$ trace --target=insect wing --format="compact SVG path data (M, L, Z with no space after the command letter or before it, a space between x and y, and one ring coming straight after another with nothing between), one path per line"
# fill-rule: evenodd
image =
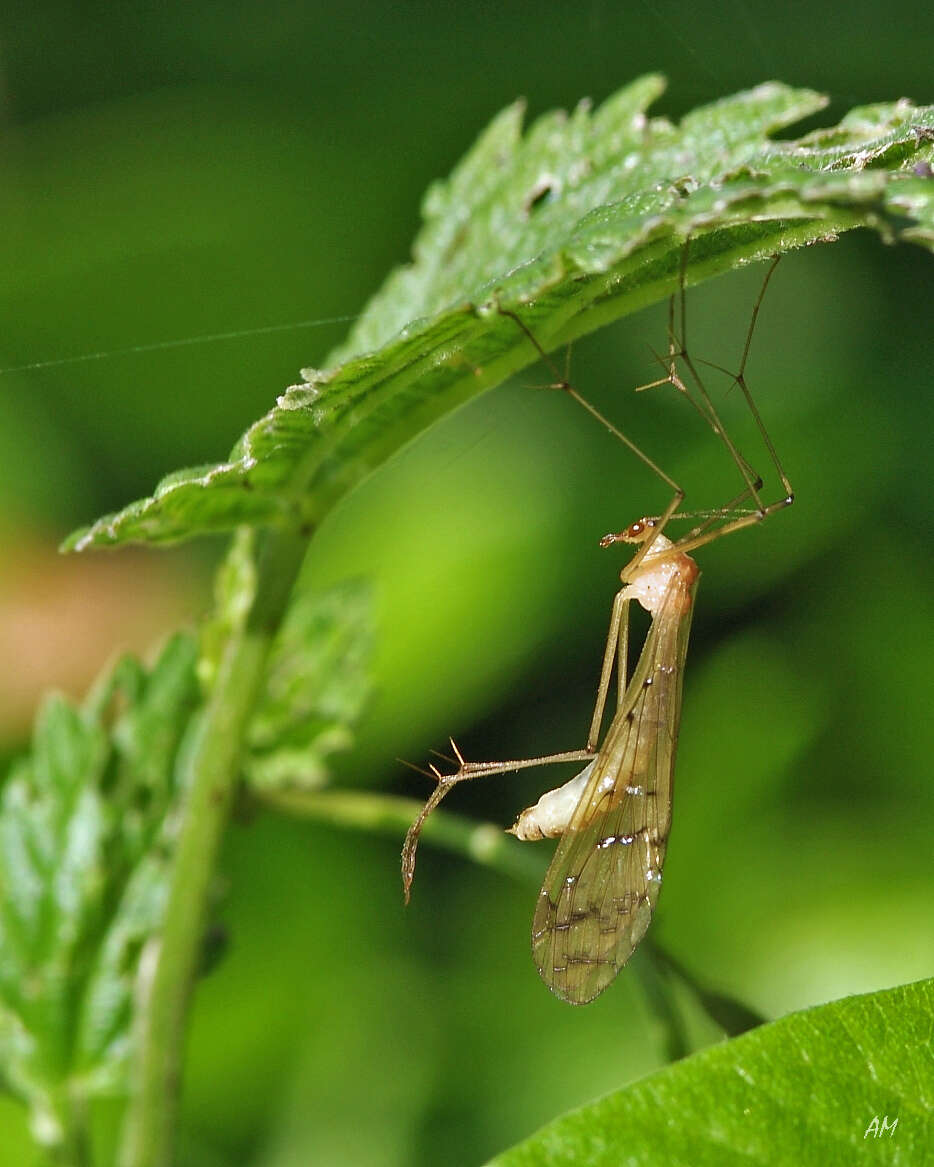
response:
M556 850L538 900L532 926L532 949L541 977L557 996L573 1005L589 1002L605 989L631 955L648 928L658 898L670 824L672 784L680 713L682 677L696 585L675 579L654 618L636 668L596 760L589 781Z

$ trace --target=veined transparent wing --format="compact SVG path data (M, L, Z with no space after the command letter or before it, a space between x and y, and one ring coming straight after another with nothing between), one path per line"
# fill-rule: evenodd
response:
M541 976L558 997L574 1005L590 1002L606 988L631 955L648 928L658 898L670 824L673 773L680 716L682 677L697 582L675 575L654 616L640 657L593 767L589 781L556 850L538 900L532 926L532 952Z

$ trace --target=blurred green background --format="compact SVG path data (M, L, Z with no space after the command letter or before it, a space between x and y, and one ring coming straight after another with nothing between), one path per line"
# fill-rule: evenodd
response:
M934 10L922 4L897 19L869 4L784 7L760 3L398 5L261 3L78 4L7 0L0 15L0 363L2 751L22 749L39 690L54 684L77 694L118 647L144 647L206 609L217 546L59 561L53 548L69 528L148 492L163 472L220 457L304 365L320 364L347 325L333 324L20 371L22 365L185 338L351 315L408 251L425 185L448 172L492 114L521 94L534 114L609 93L649 69L669 74L668 116L771 77L829 92L833 119L853 104L908 96L929 103ZM763 310L749 377L799 495L797 505L762 528L707 549L686 681L674 827L655 936L699 977L770 1015L930 975L934 966L930 680L932 633L932 264L928 254L862 235L783 260ZM631 972L587 1010L563 1007L539 983L527 949L535 890L424 847L411 910L402 909L396 841L266 817L231 830L223 863L230 951L196 996L185 1097L181 1167L474 1163L510 1144L556 1114L662 1064L659 1034ZM421 796L427 785L393 759L422 760L450 734L476 759L577 747L588 724L609 608L622 558L596 548L599 536L662 504L655 483L564 397L530 390L539 371L468 406L404 451L341 505L316 539L308 575L319 586L362 575L374 581L379 625L374 698L341 782ZM627 390L655 375L650 347L666 343L662 306L575 347L574 381L687 486L697 504L720 502L733 483L720 453L673 393L633 397ZM694 351L735 364L761 271L705 284L688 303ZM460 792L454 809L505 825L559 775L532 772ZM22 1111L0 1098L0 1165L33 1161ZM713 386L743 434L741 401Z

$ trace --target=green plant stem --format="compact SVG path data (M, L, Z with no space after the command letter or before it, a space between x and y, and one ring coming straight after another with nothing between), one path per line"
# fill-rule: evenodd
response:
M69 1090L66 1086L58 1097L58 1109L62 1119L63 1140L50 1149L49 1162L58 1167L91 1167L92 1161L88 1124L87 1103L78 1091Z
M423 805L417 800L366 791L341 790L253 789L252 796L267 806L292 816L319 821L342 829L367 831L401 838ZM544 857L492 823L475 821L445 812L430 816L425 823L422 838L427 843L461 855L530 886L540 884L545 868Z
M264 679L266 659L307 546L307 540L291 533L267 532L258 559L257 593L244 627L234 632L226 644L216 682L181 768L182 801L163 929L153 949L144 953L140 1018L137 1033L136 1063L120 1158L121 1167L171 1167L188 1006L200 959L214 867L231 806L244 730Z

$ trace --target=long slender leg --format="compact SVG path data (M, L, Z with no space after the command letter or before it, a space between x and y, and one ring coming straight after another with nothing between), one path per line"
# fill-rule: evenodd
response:
M436 780L435 788L417 817L407 832L402 853L402 872L405 901L409 901L411 885L414 877L418 841L425 822L453 787L461 782L478 777L489 776L531 767L574 761L592 761L596 754L590 749L571 751L539 757L503 762L473 763L465 762L455 747L460 765L455 774L445 775L432 766L432 775Z
M628 687L629 643L629 611L628 606L620 613L620 629L618 639L617 668L617 684L618 688L617 705L617 711L622 707Z
M617 709L622 703L626 692L628 661L628 605L630 601L625 587L616 593L611 611L610 625L605 646L596 702L586 746L581 750L568 751L537 757L504 761L482 762L467 762L451 740L459 764L457 772L450 775L442 774L433 766L430 773L439 784L450 787L470 778L515 771L536 766L575 761L590 761L595 755L595 749L603 717L614 665L618 667L618 692Z
M670 310L669 376L652 384L656 385L671 382L707 420L715 434L723 441L746 482L746 489L722 509L719 518L735 514L736 506L746 497L752 497L756 508L749 513L731 519L710 530L718 518L717 512L676 542L676 550L683 552L693 550L721 536L753 525L794 502L794 491L746 381L745 372L760 311L771 279L779 262L780 256L774 256L764 278L752 310L746 334L738 372L733 372L715 363L697 358L698 362L726 374L740 388L785 493L783 497L770 504L763 504L758 493L763 482L735 446L724 426L687 348L686 337L686 303L684 281L688 250L686 245L682 263L682 283L680 295L681 332L679 356L688 370L701 398L701 403L695 400L677 371L673 354L678 346L671 332L674 305Z
M705 517L704 521L678 540L673 554L694 549L721 536L760 522L773 513L792 504L794 500L793 489L746 381L745 372L755 328L768 285L780 258L774 258L768 269L753 308L746 334L739 371L734 373L720 365L697 358L697 362L719 370L728 376L739 386L785 492L783 497L770 504L763 503L760 494L762 480L736 447L725 428L687 347L684 277L687 258L687 246L682 262L682 284L680 294L680 338L676 336L674 326L674 297L669 305L669 345L667 359L658 358L669 374L637 389L642 390L670 383L686 398L724 444L741 473L747 487L734 499ZM696 387L700 400L695 397L676 368L678 359L682 361ZM754 509L737 517L737 508L744 498L752 498Z
M792 487L769 435L745 379L745 372L753 336L762 304L771 278L779 262L780 257L775 255L770 265L753 308L746 336L742 355L738 372L734 373L708 361L700 362L725 373L732 378L741 390L778 475L787 493L792 494Z
M787 507L794 502L793 492L789 495L748 514L744 515L725 523L716 529L696 537L688 537L676 544L676 551L685 552L693 550L725 535L759 523L772 514Z
M550 755L499 762L466 762L452 739L452 744L459 766L455 774L445 775L432 765L430 774L436 779L436 788L407 835L404 857L408 863L407 869L414 871L414 857L418 837L426 819L453 786L471 778L493 775L543 765L575 761L591 761L595 755L595 746L602 721L614 664L617 660L620 671L618 705L622 703L625 692L628 648L628 599L625 588L619 591L614 598L595 708L586 747L582 750L567 751Z
M542 756L504 761L484 762L468 762L462 760L458 771L451 775L441 775L439 780L447 785L454 785L462 781L474 778L515 771L522 769L565 762L590 761L595 755L595 751L589 748L585 748Z
M616 593L611 612L610 626L606 642L597 697L587 742L587 749L592 750L598 741L613 669L616 662L618 672L618 692L617 709L622 702L626 687L626 675L628 667L628 610L629 598L624 587Z
M554 363L528 327L515 312L499 307L500 313L514 321L539 354L541 360L549 367L556 378L551 387L562 390L584 409L613 436L623 444L646 466L672 490L673 496L649 537L639 548L628 567L635 568L650 550L655 540L663 531L665 524L673 516L684 499L684 492L680 485L623 432L572 386L566 376L562 377Z
M432 765L431 772L436 781L436 787L407 833L402 852L402 873L405 898L408 903L414 873L418 841L425 822L453 787L463 781L478 777L489 776L531 767L571 761L590 761L595 757L594 749L602 721L614 665L618 661L619 675L618 707L625 695L628 647L628 598L624 587L614 597L594 713L585 749L504 762L466 762L452 739L452 745L459 765L456 773L445 775Z
M779 261L779 256L773 258L754 304L746 334L739 370L734 372L715 363L691 356L687 343L685 277L690 243L684 247L679 298L680 316L680 337L675 328L675 297L671 298L669 305L669 340L667 358L657 357L660 364L667 369L667 376L637 387L637 392L669 383L684 396L726 447L746 483L746 494L753 499L761 518L779 507L764 507L759 494L763 481L735 445L724 426L694 363L704 364L726 374L739 386L785 492L782 507L793 502L793 491L745 378L745 370L758 317L770 280ZM678 371L676 363L681 360L696 387L700 400L695 397ZM695 528L684 538L693 540L702 533L703 528ZM733 504L728 504L720 513L725 518Z
M762 485L761 479L749 463L732 443L720 424L718 417L692 394L677 370L677 361L689 361L686 337L686 301L685 284L689 245L689 240L685 245L682 253L680 287L677 300L680 310L680 337L675 326L676 296L669 298L668 349L666 357L655 354L657 362L668 372L666 376L635 387L635 392L640 392L670 383L692 406L718 439L723 440L747 483L747 492L755 497L755 493ZM761 303L774 263L767 276L756 305ZM747 352L749 346L750 332L747 336Z
M728 516L737 514L740 504L749 497L749 490L745 489L721 507L708 512L692 513L683 512L671 517L680 519L696 517L704 520L676 542L670 550L655 553L657 560L672 558L682 552L701 545L717 537L724 528L724 521ZM601 540L601 546L608 546L613 543L630 542L626 532L618 532L604 536ZM760 521L764 516L756 509L741 511L741 517L748 518L750 523ZM632 565L636 562L635 557L625 569L628 577ZM711 530L717 522L722 525ZM774 508L786 505L783 501ZM711 533L708 539L706 532Z
M697 373L688 349L687 337L686 274L691 240L687 240L683 249L680 294L680 358L692 376L703 404L702 412L706 414L709 423L716 436L722 441L739 470L757 508L761 509L762 505L758 492L762 485L761 480L738 450L722 423L704 384ZM754 308L753 317L753 328L758 314L758 309L777 260L777 257L768 271ZM672 361L671 372L677 379L677 386L685 396L691 397ZM751 341L751 331L747 331L746 352Z
M556 379L550 387L564 391L586 410L676 493L683 497L683 492L678 484L634 442L613 424L571 385L566 375L562 377L559 370L528 327L515 312L500 307L498 312L514 321L536 350L540 358L551 370Z
M685 351L673 355L670 351L667 365L664 359L656 354L656 358L663 366L668 368L668 374L664 377L635 387L634 392L641 392L663 385L670 384L686 399L717 438L723 440L724 436L719 420L716 416L712 417L703 404L695 398L678 372L674 362L676 358L690 359ZM738 449L727 441L727 446L732 458L739 467L747 486L741 497L749 496L761 489L763 484L761 477ZM734 375L719 366L712 366L732 377L736 379ZM688 516L678 514L678 518ZM748 395L748 387L744 390Z
M656 560L661 561L697 549L723 536L759 523L772 514L792 504L794 500L793 494L728 521L711 530L696 528L673 544L671 548L657 553ZM605 536L601 542L605 545L615 542L625 541L623 532ZM627 574L635 558L625 568ZM714 520L723 516L713 515ZM709 527L709 522L704 524L704 528Z
M668 380L682 393L707 420L714 432L724 443L740 470L758 510L770 512L778 507L764 508L758 493L762 482L737 449L724 426L688 349L686 337L686 316L683 266L682 270L680 358L694 383L702 403L697 402L678 373L674 361L669 364L669 377L654 384L660 384ZM793 490L746 380L745 374L753 337L767 289L780 257L775 256L769 266L754 304L746 334L739 369L735 372L709 361L697 358L697 362L725 373L739 386L772 463L785 491L782 507L793 502ZM682 265L686 265L687 247Z

